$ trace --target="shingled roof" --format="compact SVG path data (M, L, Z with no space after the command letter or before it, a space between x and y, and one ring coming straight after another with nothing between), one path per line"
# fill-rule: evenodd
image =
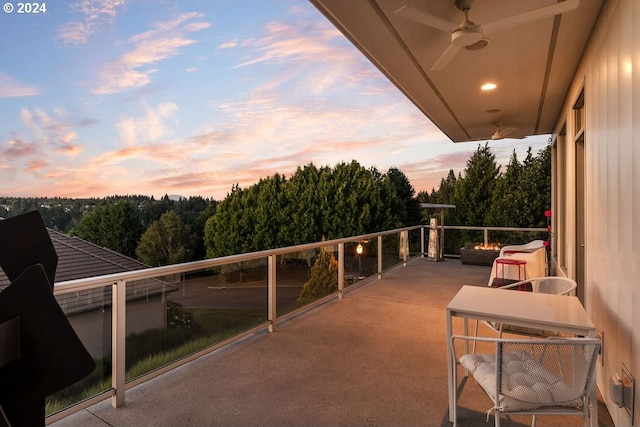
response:
M53 230L47 229L58 256L58 263L55 278L57 282L84 278L148 268L149 266L132 258L76 237L68 236ZM0 289L4 289L10 282L0 268Z
M132 258L76 237L68 236L53 230L47 229L57 254L58 258L55 280L59 282L149 268L149 266ZM67 315L111 306L111 287L105 287L55 296L59 303ZM147 279L128 284L127 289L127 300L143 299L164 292L170 292L176 289L161 280L153 279ZM0 291L9 285L10 281L0 268Z

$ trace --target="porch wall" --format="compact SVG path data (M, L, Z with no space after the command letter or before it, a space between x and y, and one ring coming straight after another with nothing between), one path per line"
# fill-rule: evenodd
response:
M558 137L558 147L555 151L558 169L564 167L564 182L554 179L554 193L561 194L563 185L566 197L554 199L557 204L555 210L563 213L563 217L557 219L557 233L564 233L564 245L559 245L556 255L560 254L566 262L563 272L574 278L577 270L575 220L580 213L576 211L576 179L573 106L583 88L585 96L585 265L584 300L587 310L597 327L604 332L604 364L598 374L598 383L616 426L630 426L631 421L626 411L617 407L612 401L608 388L608 378L615 373L620 373L623 363L640 383L640 317L640 178L640 30L637 25L640 20L640 2L633 0L610 0L605 2L600 18L576 75L557 124L557 134L566 124L567 138ZM634 425L640 425L640 394L636 386L636 413Z

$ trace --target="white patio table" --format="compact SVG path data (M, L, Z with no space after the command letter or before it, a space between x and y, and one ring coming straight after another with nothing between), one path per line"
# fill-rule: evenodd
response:
M464 319L464 335L468 335L468 319L482 320L519 326L562 332L578 336L595 337L596 329L578 298L574 296L561 296L549 294L504 290L481 286L470 286L464 285L447 306L447 348L449 411L449 420L453 423L453 400L457 385L453 383L453 371L457 367L449 344L453 333L452 317L459 317ZM597 386L594 380L591 393L592 410L591 417L592 425L597 427Z

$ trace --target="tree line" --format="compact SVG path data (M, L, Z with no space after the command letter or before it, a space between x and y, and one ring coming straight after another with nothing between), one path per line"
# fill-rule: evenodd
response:
M203 238L205 221L215 212L217 201L198 196L194 197L173 199L166 195L157 200L153 196L133 195L115 195L104 198L82 198L78 199L54 197L30 198L18 198L0 197L0 217L9 217L35 210L39 210L47 227L56 231L75 236L139 260L152 266L203 259L206 253Z
M197 197L173 199L166 195L160 199L141 195L81 199L59 198L18 198L0 197L0 217L7 217L38 209L49 228L84 239L155 266L287 246L375 232L423 223L437 212L420 209L420 202L454 204L457 208L445 211L445 223L453 225L489 225L515 227L545 227L544 211L550 207L550 145L534 156L530 147L523 162L519 162L514 151L506 168L502 171L488 145L479 146L467 162L465 169L456 176L453 170L430 192L422 191L417 194L405 174L397 168L390 168L385 174L373 167L367 168L354 161L319 167L311 163L300 167L289 177L277 173L245 188L235 185L222 201ZM466 236L461 232L454 240L452 251Z
M423 203L438 203L456 205L455 209L444 210L445 224L455 225L542 228L546 227L545 211L550 209L551 197L551 145L547 146L534 155L530 146L523 162L519 161L514 150L504 171L496 161L495 156L486 144L479 146L468 160L464 171L456 176L452 169L441 181L438 190L433 189L431 193L419 192L418 199ZM446 253L456 253L471 237L472 232L448 232L445 249ZM503 234L496 236L501 238L501 243L507 243L514 235ZM432 210L427 210L424 217L435 216L439 218L439 214Z
M234 186L230 194L218 205L215 213L207 222L205 228L205 242L208 256L215 257L307 243L380 231L420 223L421 219L419 203L415 196L415 191L408 179L398 168L392 168L386 173L382 173L375 168L365 168L355 161L348 163L340 163L333 167L317 167L311 163L303 167L299 167L289 179L278 173L245 189Z

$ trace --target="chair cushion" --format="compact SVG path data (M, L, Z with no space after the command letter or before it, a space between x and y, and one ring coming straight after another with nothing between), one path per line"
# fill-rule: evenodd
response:
M582 403L580 397L576 398L576 392L564 382L553 374L525 351L504 353L503 360L504 366L502 374L503 384L499 402L494 402L495 406L506 412L532 409L543 406L552 406L559 405L563 406L580 407ZM472 375L493 401L496 394L495 355L491 354L476 355L467 353L460 358L460 362Z
M518 280L501 278L497 277L492 280L491 286L495 288L501 288L505 286L511 285L518 282ZM531 282L525 282L517 287L511 288L506 288L510 290L515 290L531 292L533 291L533 287Z

